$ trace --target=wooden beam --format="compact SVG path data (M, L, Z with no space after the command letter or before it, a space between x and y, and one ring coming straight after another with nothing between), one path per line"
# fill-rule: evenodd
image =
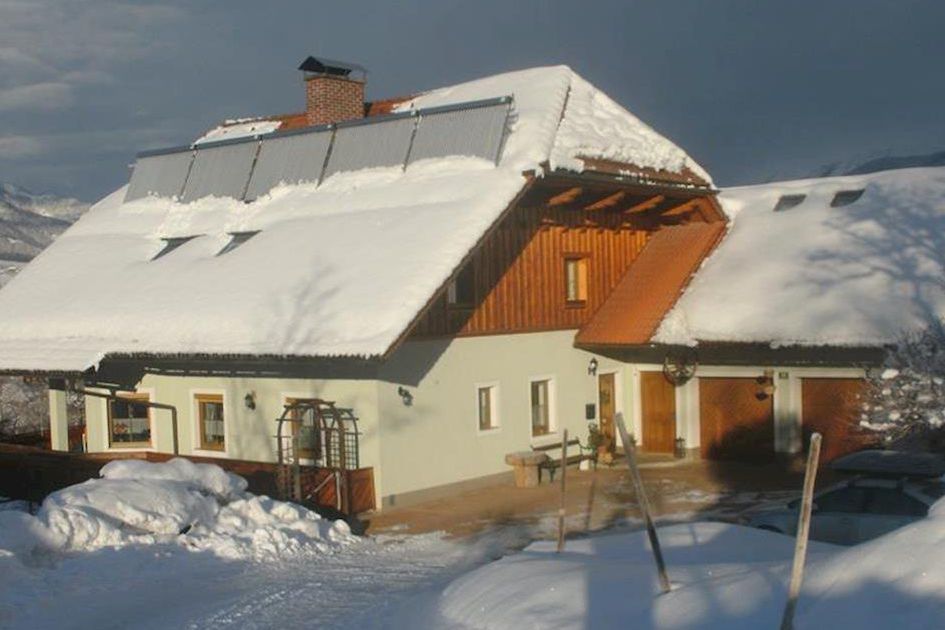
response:
M548 200L547 205L552 207L562 205L573 202L583 191L583 187L573 187L552 197Z
M694 199L670 208L662 212L661 215L665 217L685 214L699 209L700 205L700 199Z
M632 214L645 211L653 208L657 206L665 200L665 195L656 195L644 201L630 207L624 210L624 214Z
M627 193L624 191L620 191L608 195L589 205L585 206L585 210L591 211L609 208L615 206L619 201L625 197Z

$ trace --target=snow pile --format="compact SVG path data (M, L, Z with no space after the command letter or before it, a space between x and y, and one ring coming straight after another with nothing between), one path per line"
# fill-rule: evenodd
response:
M904 332L922 331L930 320L945 314L945 168L923 168L870 174L776 183L724 190L720 198L732 221L730 231L696 276L654 336L654 342L689 344L700 342L758 342L776 345L820 345L879 346L896 342ZM837 192L863 190L862 196L847 205L831 206ZM775 213L774 208L783 195L807 195L800 204Z
M809 572L799 610L804 627L815 628L839 627L862 628L928 628L941 627L945 612L945 500L934 505L927 518L871 541L836 554L828 561L818 564Z
M352 541L349 528L343 521L330 522L302 507L246 493L246 481L211 464L197 464L178 457L163 464L131 460L109 462L101 471L102 477L63 489L47 497L35 517L21 512L0 512L0 551L25 558L45 553L92 550L104 547L176 543L195 550L209 551L223 558L262 560L306 553L317 553Z
M695 523L658 529L674 591L661 596L645 532L603 535L568 541L565 553L556 554L553 541L535 542L519 554L510 556L463 576L444 591L436 606L443 623L438 627L501 628L524 627L557 628L613 628L631 625L635 628L738 628L777 627L779 613L772 608L781 596L785 568L780 565L792 554L793 540L777 534L718 523ZM813 543L812 555L824 553L828 547Z
M504 628L509 627L569 628L622 627L631 622L634 628L750 628L778 627L786 598L794 539L762 530L720 523L694 523L659 528L659 534L674 590L661 596L645 531L604 535L569 541L564 553L556 554L554 542L536 542L523 551L461 576L428 604L422 615L440 620L432 627ZM814 542L810 543L806 575L795 622L796 628L923 628L940 627L945 610L945 502L938 502L928 518L856 547L837 547ZM406 611L405 617L416 618L416 611Z

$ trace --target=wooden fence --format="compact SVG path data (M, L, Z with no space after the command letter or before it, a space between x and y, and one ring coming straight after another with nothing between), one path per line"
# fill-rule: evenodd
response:
M156 462L167 461L175 456L169 454L148 452L115 453L67 453L20 445L0 444L0 496L17 499L39 502L50 493L68 486L98 477L100 469L109 461L120 459L134 459ZM306 506L331 511L337 510L349 516L375 509L373 468L364 468L347 470L307 467L302 467L303 496L311 497L303 502ZM193 456L183 456L197 463L211 463L246 478L249 492L280 498L279 466L271 463ZM333 479L323 483L326 477L338 474L341 478L342 496L339 502Z

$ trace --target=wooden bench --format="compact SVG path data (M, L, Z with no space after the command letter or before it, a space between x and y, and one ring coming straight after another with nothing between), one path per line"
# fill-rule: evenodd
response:
M567 441L568 451L566 465L580 464L584 460L592 461L596 470L597 454L588 447L581 444L579 438L572 438ZM549 471L550 479L552 482L556 471L560 466L560 452L562 448L562 441L553 443L543 444L536 446L532 445L532 451L546 453L549 457L548 461L539 465L539 470L545 469Z

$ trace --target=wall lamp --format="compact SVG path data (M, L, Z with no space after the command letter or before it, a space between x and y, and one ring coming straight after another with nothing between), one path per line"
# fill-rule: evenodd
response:
M397 392L400 397L401 397L402 401L405 406L411 406L413 401L413 396L409 390L402 386L399 386Z
M244 403L247 409L251 410L255 410L256 408L255 392L251 391L245 395L244 399Z
M596 358L592 358L589 363L587 369L587 374L591 376L597 375L598 367L598 362Z

